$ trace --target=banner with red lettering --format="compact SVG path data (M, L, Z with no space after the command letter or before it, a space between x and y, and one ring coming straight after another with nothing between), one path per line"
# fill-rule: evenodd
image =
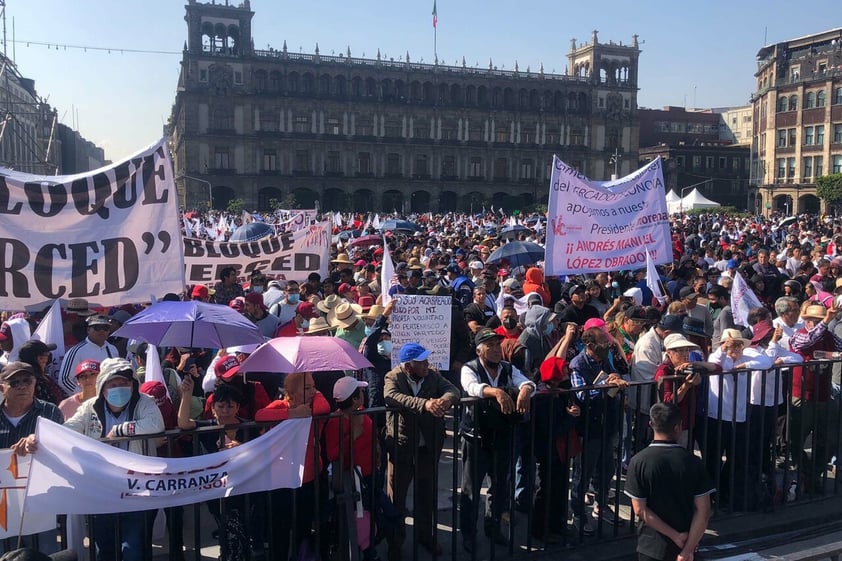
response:
M555 156L550 183L546 245L545 275L566 275L642 268L646 266L646 249L655 264L672 262L672 248L666 198L660 157L625 177L611 181L593 181Z
M66 176L39 176L0 168L0 308L10 310L46 306L55 299L86 298L94 307L148 301L150 296L183 291L183 250L172 164L164 139L121 162L86 173Z

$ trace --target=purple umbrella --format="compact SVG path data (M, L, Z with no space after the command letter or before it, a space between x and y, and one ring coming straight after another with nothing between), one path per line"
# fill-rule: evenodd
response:
M254 324L233 309L223 305L206 303L197 301L187 302L158 302L130 319L113 334L117 336L136 339L159 346L170 346L196 348L220 348L239 345L264 343L264 339Z
M371 363L350 344L339 338L327 336L299 336L297 337L278 337L261 346L240 365L240 372L245 373L267 372L282 373L307 372L321 372L343 370L354 370L373 367Z

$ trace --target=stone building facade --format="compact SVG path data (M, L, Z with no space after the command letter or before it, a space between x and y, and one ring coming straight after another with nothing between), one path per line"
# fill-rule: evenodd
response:
M539 69L500 70L490 62L488 68L412 62L408 52L400 61L378 55L374 59L356 58L349 51L339 56L295 53L282 49L254 50L251 32L252 13L248 0L237 7L189 0L186 10L188 33L175 102L169 124L172 153L180 196L184 207L225 207L232 198L244 199L246 207L264 209L293 197L298 207L336 210L425 212L479 209L484 203L516 210L546 203L548 175L553 153L594 179L607 179L617 160L617 172L624 174L636 168L638 156L637 80L639 49L636 36L631 44L599 43L596 30L589 44L571 43L566 74L551 74Z
M816 179L823 175L842 172L842 27L764 47L757 53L758 69L755 74L757 89L752 98L754 133L752 148L752 179L758 189L758 197L766 214L773 212L818 212L824 209L816 194Z

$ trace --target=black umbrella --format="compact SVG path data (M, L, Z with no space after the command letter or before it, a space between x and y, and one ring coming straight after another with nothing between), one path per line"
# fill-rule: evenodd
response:
M511 266L527 266L544 259L545 253L544 247L531 242L516 241L505 244L493 252L486 261L486 263L507 263Z
M421 227L412 222L405 220L390 219L383 223L380 229L382 231L406 231L411 232L420 231Z
M256 241L268 236L274 234L274 228L270 225L263 222L252 222L240 226L236 229L234 231L228 241L237 242L247 242Z
M503 228L500 232L500 237L504 239L511 239L523 233L531 233L530 229L524 226L520 225L511 225Z

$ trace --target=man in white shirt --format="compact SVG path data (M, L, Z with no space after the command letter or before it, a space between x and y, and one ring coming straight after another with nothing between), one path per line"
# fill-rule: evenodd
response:
M782 335L778 342L781 347L788 350L790 347L790 339L797 330L803 327L803 322L800 318L800 308L797 298L784 296L779 298L775 302L775 310L777 316L772 322L774 328L782 328Z
M86 319L87 335L85 340L72 347L66 352L61 365L58 383L68 397L79 391L76 381L75 374L76 366L86 360L92 360L100 363L108 358L121 358L117 349L107 341L110 331L111 323L108 317L103 315L92 315Z

